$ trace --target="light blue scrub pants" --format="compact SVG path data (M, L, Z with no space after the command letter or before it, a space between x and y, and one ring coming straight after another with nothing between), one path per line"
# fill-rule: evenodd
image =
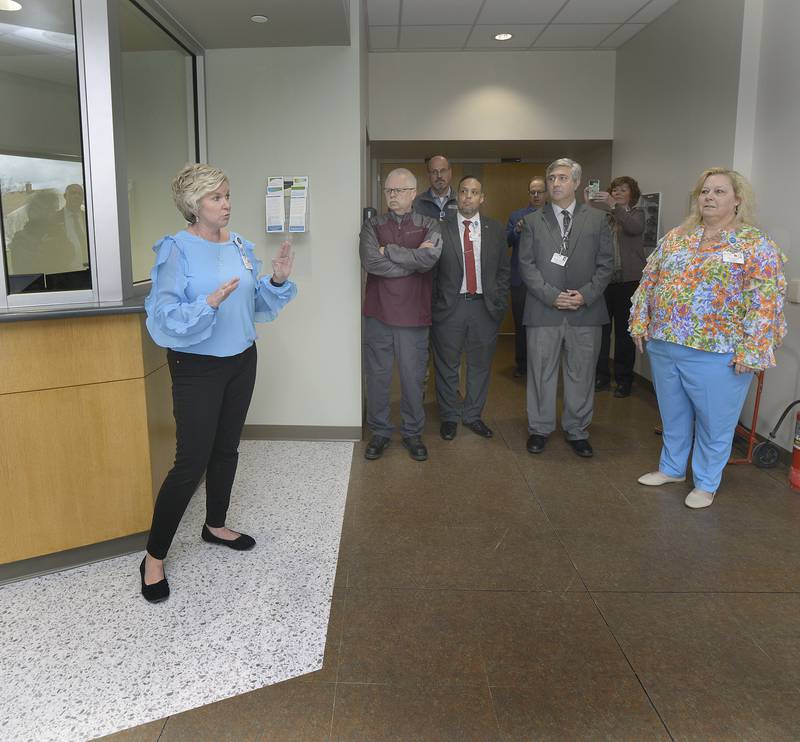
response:
M680 477L685 476L690 450L692 454L692 470L695 487L711 493L716 492L731 451L734 432L753 377L752 373L736 374L730 363L734 353L718 353L699 350L655 339L647 342L646 348L650 361L663 427L663 445L658 469L669 476Z

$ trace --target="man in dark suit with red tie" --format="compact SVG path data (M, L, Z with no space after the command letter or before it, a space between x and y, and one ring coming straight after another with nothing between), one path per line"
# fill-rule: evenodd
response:
M481 215L479 209L484 200L482 185L477 178L468 175L460 180L457 193L458 210L455 218L442 224L443 249L434 277L432 340L437 396L441 422L440 433L443 440L451 440L456 436L458 419L478 435L489 438L493 433L481 418L488 393L492 361L495 353L498 329L507 309L510 274L510 267L504 230L499 223ZM463 353L466 353L466 392L462 401L459 396L459 372Z

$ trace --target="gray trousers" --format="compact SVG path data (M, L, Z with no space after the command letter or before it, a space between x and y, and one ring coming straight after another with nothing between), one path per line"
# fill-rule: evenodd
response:
M437 398L441 420L454 422L461 418L465 424L480 419L488 395L492 362L497 344L498 324L488 312L482 298L468 301L460 298L451 314L443 321L434 321L431 333L436 382ZM466 391L463 401L459 397L459 374L462 355L466 351Z
M591 422L593 411L595 371L600 348L602 330L600 326L572 326L565 320L560 326L526 327L528 356L527 397L528 433L547 436L556 429L556 402L559 364L563 353L563 374L564 400L561 424L568 440L588 439L587 429Z
M424 379L427 368L429 327L402 327L389 325L369 316L365 320L364 339L364 357L367 399L367 424L373 434L391 438L393 428L390 418L390 397L393 368L396 359L398 367L401 389L401 408L402 426L401 433L404 438L421 435L425 424L425 415L423 403Z

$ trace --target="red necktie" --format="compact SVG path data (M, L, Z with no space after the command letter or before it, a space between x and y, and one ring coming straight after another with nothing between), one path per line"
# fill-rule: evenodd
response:
M466 277L466 289L467 293L473 294L477 292L477 285L475 259L472 239L470 235L470 227L472 222L468 220L464 220L464 235L463 239L464 245L464 257Z

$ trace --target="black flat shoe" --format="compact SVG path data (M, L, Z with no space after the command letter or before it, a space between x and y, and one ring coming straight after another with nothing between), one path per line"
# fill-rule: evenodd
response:
M616 398L625 398L631 395L631 386L625 385L618 385L612 395Z
M240 551L250 550L255 546L256 542L251 536L244 534L240 534L236 539L232 540L223 539L216 536L204 525L201 534L201 538L207 542L226 546L232 549Z
M166 577L160 581L150 585L146 585L144 580L146 556L140 564L141 584L141 591L142 595L148 602L155 603L161 602L167 599L170 594L170 589Z
M610 380L606 379L597 379L595 383L595 392L605 391L610 389Z
M440 435L443 440L449 441L454 439L457 433L457 423L453 421L443 421L440 426Z

